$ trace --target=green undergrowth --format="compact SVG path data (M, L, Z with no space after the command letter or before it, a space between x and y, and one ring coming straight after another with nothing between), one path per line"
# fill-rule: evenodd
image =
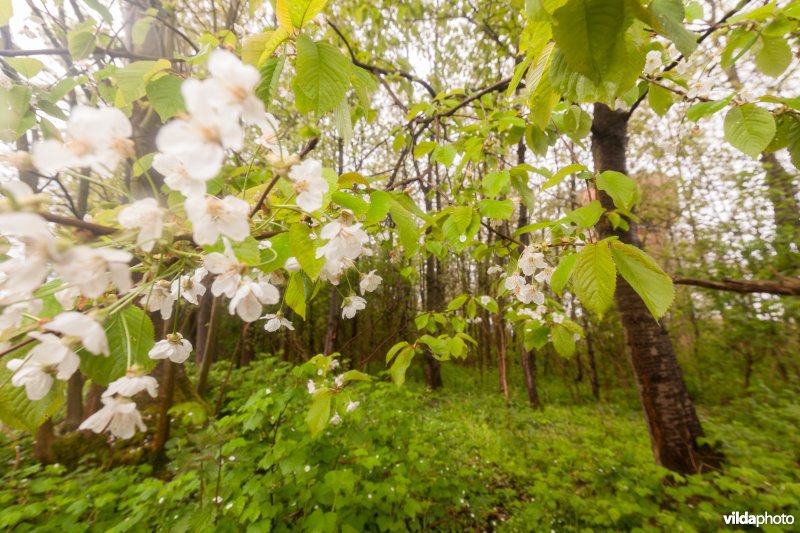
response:
M30 440L4 438L0 459L0 530L23 531L417 531L588 531L592 530L705 531L725 528L722 515L734 511L797 513L800 508L799 436L800 406L794 391L757 390L752 396L718 409L700 409L706 432L724 451L727 462L723 472L683 478L654 466L642 415L631 402L569 404L562 402L532 412L519 390L508 406L496 390L492 374L481 380L475 371L446 366L446 390L431 394L413 381L401 389L382 382L365 383L348 392L362 404L314 440L306 428L308 369L293 370L272 360L258 360L252 367L233 372L218 421L204 424L200 405L186 405L177 410L166 469L155 473L150 466L99 466L90 452L74 471L59 465L40 466L30 459ZM218 388L223 373L214 376Z

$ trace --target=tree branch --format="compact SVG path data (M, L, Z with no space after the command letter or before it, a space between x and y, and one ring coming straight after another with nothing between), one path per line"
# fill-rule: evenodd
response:
M800 278L782 276L778 279L774 280L751 280L733 279L711 280L683 277L677 277L673 278L674 284L694 286L715 290L727 291L741 293L759 293L794 296L800 296Z

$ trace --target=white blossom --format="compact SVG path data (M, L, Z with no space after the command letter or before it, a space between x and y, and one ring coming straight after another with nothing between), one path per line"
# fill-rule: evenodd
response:
M505 288L513 294L518 293L527 283L525 279L520 275L517 272L505 278L504 284Z
M212 77L205 80L197 102L191 96L187 103L187 108L193 113L200 112L208 106L216 107L227 113L233 113L247 123L260 125L265 123L265 110L263 102L256 96L254 91L260 80L260 74L254 66L244 64L233 54L225 50L217 49L210 54L207 66Z
M105 174L115 170L121 161L133 155L133 143L129 138L132 133L131 123L121 110L113 107L104 107L94 108L78 104L72 111L67 123L67 130L64 143L57 140L47 140L35 143L32 149L32 158L37 168L45 174L52 174L68 168L91 167L96 173Z
M93 248L83 245L79 245L68 249L54 266L55 272L63 281L74 284L80 288L82 294L89 298L96 298L103 294L112 282L120 292L127 292L131 287L131 280L128 262L132 259L132 255L126 251L109 248Z
M366 300L361 297L352 295L344 299L342 306L342 317L348 319L353 318L358 311L365 309L366 305Z
M540 305L545 302L545 296L538 286L525 284L516 294L516 298L523 303L528 304L532 302Z
M330 222L324 226L320 232L320 238L329 240L326 244L316 250L316 256L319 258L324 256L328 261L338 262L347 259L351 261L355 260L361 254L363 244L368 243L368 235L361 229L362 225L359 223L350 223L346 220L341 218Z
M100 433L108 429L113 436L123 439L132 438L137 428L141 431L145 431L146 427L143 422L140 412L136 409L136 403L126 397L120 396L108 396L100 399L105 406L89 417L78 428L82 430L90 430L96 433Z
M199 298L203 296L206 291L206 286L202 283L208 273L204 266L195 270L192 275L183 275L173 281L171 285L171 292L176 299L180 296L193 305L199 305Z
M121 210L118 216L118 220L121 226L130 229L139 229L137 240L137 245L145 252L151 252L156 242L161 236L163 232L165 210L158 206L157 200L153 198L145 198L130 205Z
M286 328L293 331L294 329L292 322L285 318L281 312L273 314L267 314L262 318L268 320L265 324L264 329L269 332L273 332L277 331L282 327Z
M243 145L243 131L237 120L232 120L228 114L208 106L187 117L175 119L162 127L156 137L156 146L160 152L176 157L184 167L189 176L197 180L208 180L215 177L221 169L225 158L225 149L240 150ZM187 103L200 99L207 80L188 79L182 83L182 92Z
M55 240L51 234L46 221L37 214L24 212L0 213L0 234L7 236L13 236L25 245L24 254L19 257L13 257L0 263L0 273L3 277L0 281L0 288L15 296L20 300L28 297L46 280L49 270L48 263L59 258Z
M79 339L81 343L89 352L100 355L109 355L110 351L105 331L101 325L91 317L85 314L72 311L61 313L43 327L47 330L56 332L68 337L75 337Z
M164 182L170 189L178 191L186 197L202 195L206 193L206 178L196 178L191 175L181 160L176 156L172 154L157 153L154 158L152 165L155 170L164 176Z
M75 308L76 299L80 297L80 290L78 287L70 285L54 293L55 298L64 310L69 311Z
M487 269L487 274L489 275L493 275L502 273L504 271L503 267L497 265L493 265Z
M5 307L0 315L0 335L3 331L15 328L20 325L26 313L36 316L40 313L43 306L42 300L38 299L32 299L13 303Z
M362 276L359 285L360 290L362 295L368 292L372 292L376 290L380 285L382 281L382 277L376 274L377 270L373 270L368 273Z
M662 58L660 50L652 50L646 54L646 60L644 69L644 73L649 76L655 75L658 70L662 65Z
M224 295L230 298L233 297L240 283L241 275L244 266L235 256L229 241L223 238L225 249L225 253L213 252L207 255L203 259L204 268L208 271L216 276L211 286L211 291L214 296Z
M295 202L302 209L307 212L313 212L322 207L324 194L329 191L329 185L322 175L322 166L319 160L310 158L292 167L288 174L289 178L292 182L296 197Z
M159 311L162 319L167 320L172 316L173 309L176 299L176 295L172 292L170 283L165 280L158 280L152 287L150 291L141 298L141 304L147 311L152 312Z
M307 387L309 394L313 394L316 390L316 384L313 380L309 380L307 383Z
M107 397L117 395L128 397L132 397L141 392L145 391L153 398L157 397L158 383L154 377L138 375L138 369L128 369L126 375L110 383L107 389L103 392L102 397Z
M540 252L534 251L532 247L526 247L526 248L521 255L518 262L518 266L526 276L530 276L534 274L537 269L542 269L548 266L544 259L544 254Z
M271 305L280 302L280 294L277 288L270 284L265 278L262 277L257 281L250 278L242 278L238 287L229 304L229 314L237 313L240 318L246 322L252 322L259 319L263 309L262 305Z
M224 235L235 241L242 241L250 234L249 221L249 204L243 200L230 195L222 199L211 196L193 196L188 198L185 203L186 212L192 224L194 241L200 245L211 245L216 243L220 235Z
M346 412L351 412L355 410L360 404L360 402L356 401L350 401L347 406L346 408Z
M302 270L298 260L294 257L289 257L286 261L284 267L288 272L296 272Z
M187 360L193 348L191 342L183 338L182 333L176 333L168 335L166 339L157 342L149 352L148 355L151 359L161 360L159 359L168 359L173 362L180 364Z
M555 269L551 266L547 266L544 268L534 276L535 281L541 283L545 282L549 284L551 280L553 273Z
M45 397L50 390L55 379L67 381L79 367L80 359L60 338L52 334L42 334L31 331L30 336L40 342L33 347L24 359L10 359L5 366L14 373L11 379L12 385L16 387L25 387L27 397L33 401L39 400Z

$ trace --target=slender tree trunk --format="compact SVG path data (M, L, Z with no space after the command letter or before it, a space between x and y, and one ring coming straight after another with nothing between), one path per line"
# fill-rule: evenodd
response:
M157 464L163 461L164 457L164 449L170 433L170 417L169 410L172 406L175 386L175 375L176 371L174 363L167 359L162 361L162 382L160 388L160 397L156 430L153 442L152 453L153 461Z
M708 446L701 446L697 440L705 436L693 404L689 396L677 358L666 328L654 319L642 300L626 281L619 276L615 298L648 428L656 462L671 470L682 473L696 473L718 465L719 460ZM627 173L626 154L628 115L623 111L615 111L602 104L595 104L592 128L592 149L596 172L611 170ZM617 236L622 242L639 246L635 224L631 222L629 231L615 230L607 223L600 225L601 237ZM613 209L613 202L605 193L601 193L601 201L606 209Z
M53 456L52 445L55 439L52 419L49 418L42 423L42 425L37 429L34 446L34 455L39 462L44 463L53 463Z
M219 301L217 298L213 298L210 314L208 327L207 327L201 366L196 389L199 396L203 397L207 383L210 367L213 360L213 349L216 342L217 317L217 313Z
M536 381L536 364L535 353L527 351L523 344L520 349L522 369L529 402L533 408L537 409L541 408Z
M335 344L338 332L339 316L339 294L336 286L331 286L330 291L330 296L327 320L326 335L325 335L323 351L325 355L329 355L335 351Z
M429 254L426 260L425 277L425 302L427 310L439 310L442 304L443 297L438 272L441 267L441 263L433 254ZM427 350L424 355L424 373L426 386L432 389L437 389L443 386L440 361L434 358ZM426 196L426 209L429 213L432 208L431 200Z

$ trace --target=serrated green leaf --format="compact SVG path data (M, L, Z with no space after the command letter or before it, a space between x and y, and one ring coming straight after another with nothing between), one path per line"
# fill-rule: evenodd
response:
M509 171L500 171L498 172L493 172L486 174L482 180L482 187L485 195L489 197L496 197L509 182L511 177Z
M541 186L542 190L550 188L557 185L569 175L582 171L586 171L587 169L584 165L578 164L570 164L560 169Z
M652 258L639 248L613 240L611 244L611 252L618 271L621 275L639 295L655 318L659 318L663 316L672 304L675 293L674 287L671 279L658 265Z
M601 316L612 305L616 284L616 269L607 242L587 244L577 255L572 275L572 290L579 299L586 309Z
M313 398L311 406L307 414L306 419L307 424L312 437L318 436L326 427L331 417L331 408L332 392L328 389L324 389L316 392Z
M333 45L323 42L315 42L305 34L300 34L296 40L297 57L296 64L296 74L292 84L297 101L298 108L302 113L313 112L320 114L333 110L338 103L342 100L349 85L350 61Z
M755 158L768 146L775 134L776 129L775 122L770 112L754 104L747 104L729 109L724 122L724 131L726 140L732 145L749 156Z
M414 357L416 352L414 348L410 346L407 346L401 350L396 357L390 368L390 374L394 383L399 387L403 385L405 381L406 372Z
M305 224L299 223L295 223L290 227L289 234L289 245L291 255L295 257L302 268L310 278L315 279L319 273L324 263L324 260L316 258L316 250L315 241L310 238L310 229Z
M685 14L682 0L653 0L649 7L660 26L660 32L672 41L680 53L685 57L690 56L697 47L697 37L685 28L683 21Z
M555 293L560 296L570 279L577 259L577 254L573 253L562 258L558 265L553 272L550 281L550 286Z
M180 90L182 82L180 78L170 75L166 75L158 78L147 83L145 90L147 98L150 104L157 113L163 122L165 122L179 113L185 110L185 104Z
M593 227L597 223L604 212L605 211L599 200L595 200L585 205L566 214L568 218L580 227L585 228Z
M573 337L573 333L562 324L555 324L552 329L551 333L553 345L557 353L563 357L568 358L572 357L575 351L575 341Z
M507 220L512 217L514 210L514 206L512 200L508 199L504 200L484 199L479 202L478 205L482 216L492 219L501 220Z
M606 192L613 200L616 207L625 210L630 210L633 206L635 202L637 189L635 181L629 177L621 173L614 171L604 171L596 177L596 184L598 189Z
M419 248L419 240L421 233L412 215L396 201L390 201L389 213L394 224L401 244L407 257L413 256Z
M285 303L297 314L304 319L306 318L306 307L305 288L301 272L295 272L291 275L284 297Z

